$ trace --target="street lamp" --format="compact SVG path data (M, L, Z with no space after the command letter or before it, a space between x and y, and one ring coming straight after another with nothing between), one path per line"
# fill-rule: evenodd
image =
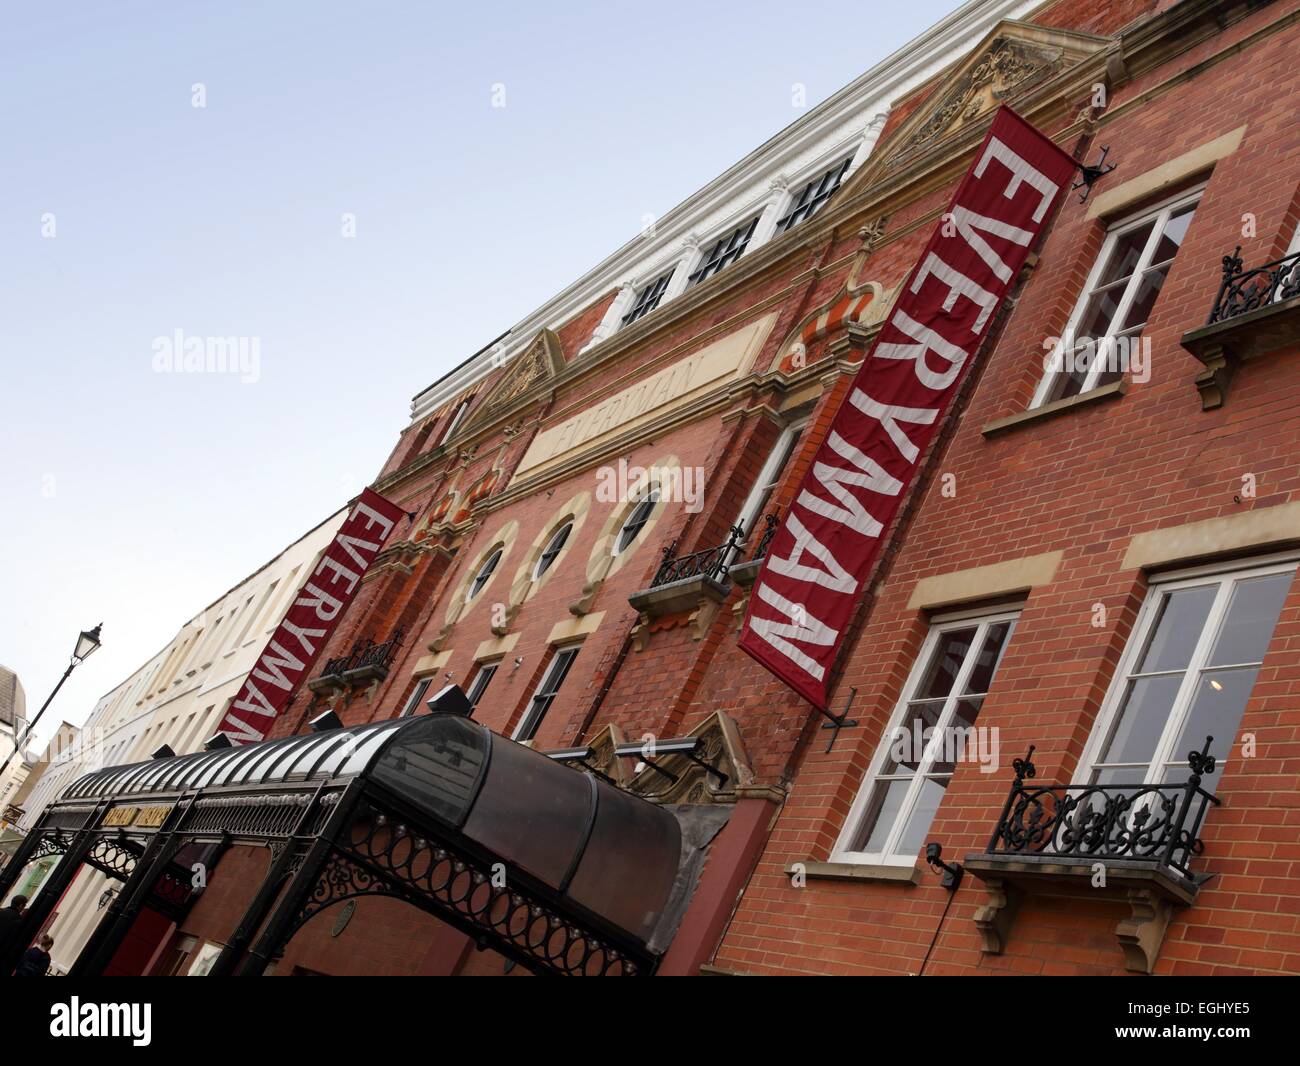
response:
M70 667L81 663L101 646L100 635L103 623L96 625L93 630L81 632L78 638Z
M28 723L21 738L16 741L14 749L0 766L0 777L4 774L13 758L19 751L23 749L30 734L74 668L96 651L101 646L100 635L102 623L87 631L82 631L79 635L69 665L49 696L33 718Z

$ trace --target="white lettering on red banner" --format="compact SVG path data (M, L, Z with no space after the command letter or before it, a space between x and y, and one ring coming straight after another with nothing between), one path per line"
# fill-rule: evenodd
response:
M895 303L771 545L751 597L739 646L816 707L827 708L827 681L866 579L881 548L881 539L914 481L922 458L1009 288L1077 166L1073 159L1009 108L1001 107L975 160Z
M262 741L290 697L302 682L322 647L326 644L339 617L353 597L363 577L404 511L370 489L366 489L300 590L230 706L219 728L238 744Z

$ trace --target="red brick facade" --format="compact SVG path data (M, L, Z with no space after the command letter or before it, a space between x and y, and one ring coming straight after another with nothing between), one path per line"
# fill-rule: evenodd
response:
M680 555L723 542L783 426L796 415L812 417L771 501L778 508L793 497L875 326L833 328L792 363L789 346L809 316L833 304L853 278L891 289L907 274L966 167L989 112L959 118L919 152L904 143L979 55L897 103L871 159L817 217L645 319L587 349L613 293L538 340L537 376L522 383L519 358L479 383L452 439L440 441L463 396L404 432L375 487L416 517L390 541L319 662L346 655L358 640L404 636L385 678L366 689L301 691L272 735L297 733L328 703L348 726L399 714L421 675L468 685L483 648L500 664L475 717L504 734L517 726L558 645L583 642L568 677L533 739L540 750L590 742L612 725L626 738L683 736L720 712L735 722L749 770L662 973L917 973L943 973L1124 974L1129 968L1115 929L1130 911L1124 890L1027 890L999 954L988 952L975 920L990 891L969 873L952 900L921 861L912 881L849 880L828 861L936 613L992 601L976 597L916 606L917 582L1059 552L1051 579L992 597L1021 611L978 724L999 730L1002 762L994 774L960 763L928 831L950 860L985 849L1011 783L1010 760L1034 744L1039 781L1073 781L1153 575L1232 554L1214 547L1139 566L1127 561L1135 536L1212 519L1231 520L1300 500L1300 339L1238 368L1222 405L1205 410L1194 379L1205 369L1179 342L1205 321L1219 285L1222 257L1239 245L1247 267L1282 256L1300 219L1300 135L1292 119L1300 3L1129 2L1047 4L1029 23L1000 27L988 43L1051 31L1042 47L1065 52L1060 68L1007 90L1007 101L1071 152L1094 159L1103 144L1120 168L1099 181L1086 204L1068 197L924 465L915 495L892 532L838 669L836 709L854 688L853 718L829 752L819 717L736 648L746 587L735 581L724 603L642 616L627 600L648 587L669 545ZM1196 868L1216 874L1171 920L1153 962L1155 973L1300 973L1300 666L1300 584L1284 607L1240 724L1259 744L1253 759L1219 741L1221 807L1210 816ZM1153 353L1150 379L1018 424L989 427L1029 408L1042 373L1043 340L1063 332L1114 219L1203 183L1206 191L1144 329ZM295 936L276 972L398 973L501 972L503 964L421 913L386 900L365 900L337 936L328 911ZM539 435L709 345L771 318L736 377L586 459L520 475L518 466ZM645 534L601 577L602 539L627 502L596 499L597 471L621 460L646 467L666 456L707 474L702 511L661 504ZM220 942L251 897L259 856L230 853L182 931ZM583 493L591 497L551 572L518 604L509 593L527 554ZM456 601L502 529L514 528L489 586L455 615ZM1278 553L1300 541L1295 533L1256 537L1235 555ZM786 867L795 862L814 871L796 888ZM1245 473L1255 475L1256 495L1240 498ZM1194 154L1225 136L1231 147Z

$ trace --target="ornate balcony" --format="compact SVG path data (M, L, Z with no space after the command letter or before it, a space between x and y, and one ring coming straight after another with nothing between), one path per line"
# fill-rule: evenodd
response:
M763 531L748 558L742 561L739 552L729 567L728 576L733 584L746 588L753 584L780 524L778 512L769 512L763 516Z
M1246 270L1239 255L1241 249L1238 245L1233 254L1223 258L1223 278L1209 320L1211 324L1246 314L1300 294L1300 252L1252 269Z
M676 540L664 549L662 560L648 587L629 596L629 603L641 614L641 621L635 631L636 647L644 647L653 621L666 616L689 612L696 640L701 639L735 584L746 588L752 584L779 524L777 514L771 513L764 516L764 531L750 558L744 559L745 538L741 525L732 526L724 543L684 555L678 555Z
M1188 754L1191 775L1184 784L1152 783L1129 785L1039 785L1031 783L1036 775L1032 746L1024 759L1014 760L1015 778L985 853L966 856L966 868L986 883L991 901L974 916L988 954L1000 954L1024 894L1044 892L1089 899L1125 899L1133 912L1115 928L1130 971L1151 972L1174 906L1191 905L1200 886L1213 874L1192 872L1189 864L1205 850L1199 834L1207 812L1221 801L1202 787L1203 776L1215 769L1215 758L1208 753L1212 739L1207 736L1204 750Z
M1031 747L1026 758L1013 761L1016 777L988 849L988 854L1033 855L1092 860L1149 862L1169 867L1191 881L1197 880L1187 867L1190 859L1204 850L1198 834L1208 806L1220 801L1200 787L1201 773L1214 767L1214 758L1208 755L1208 737L1206 751L1188 755L1193 774L1186 784L1094 785L1026 785L1026 779L1035 776Z
M730 563L738 553L744 537L743 529L737 525L731 527L727 541L722 544L682 556L676 555L677 541L673 542L664 549L662 562L651 582L652 589L695 578L705 578L720 585L725 583Z
M324 694L364 687L382 680L387 676L389 666L402 645L403 631L400 627L385 642L377 643L369 638L356 643L347 655L327 660L319 677L308 682L308 687L313 693Z
M1233 254L1222 258L1222 279L1206 325L1183 335L1180 344L1207 367L1195 380L1205 410L1217 407L1224 402L1233 374L1242 363L1300 344L1300 252L1250 269L1245 269L1238 245Z

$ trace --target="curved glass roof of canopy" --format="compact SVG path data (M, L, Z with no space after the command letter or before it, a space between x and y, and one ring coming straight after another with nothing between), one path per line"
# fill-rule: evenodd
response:
M229 787L348 779L365 772L375 755L403 727L424 719L399 718L348 729L340 729L102 769L75 780L60 794L59 803L75 799L107 797L122 798L166 792L183 792L199 788L216 790Z
M670 812L588 775L564 766L471 720L447 715L425 715L104 769L83 776L64 789L56 804L186 793L246 793L268 786L347 781L364 776L368 786L390 794L436 827L450 830L637 937L646 942L667 903L680 865L682 845L679 823Z

